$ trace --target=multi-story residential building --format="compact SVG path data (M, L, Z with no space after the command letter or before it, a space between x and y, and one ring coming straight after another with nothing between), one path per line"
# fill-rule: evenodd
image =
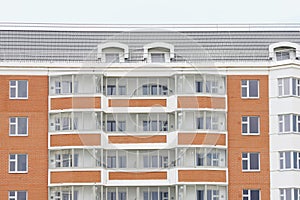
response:
M62 200L300 200L300 194L300 99L300 24L216 25L128 25L24 24L2 23L0 27L0 117L1 136L0 199L17 200L35 200L39 199Z

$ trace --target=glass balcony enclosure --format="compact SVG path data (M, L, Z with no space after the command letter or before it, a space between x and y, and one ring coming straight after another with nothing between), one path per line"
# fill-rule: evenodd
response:
M223 168L227 166L226 155L226 150L213 148L193 147L185 148L181 147L176 149L148 150L150 149L140 150L105 150L96 148L88 149L74 149L50 150L49 163L49 169L72 168L96 168L101 167L109 169L164 169L176 167L183 168L205 168L209 167L216 168Z
M162 113L154 113L148 114L144 113L134 114L125 114L117 113L115 114L104 114L103 119L103 126L104 131L109 132L163 132L174 131L175 129L175 116L174 114Z
M194 185L163 186L149 186L151 187L141 186L139 187L133 186L126 187L122 186L107 186L109 187L101 186L72 186L50 187L49 199L85 200L85 199L94 200L157 200L184 200L188 199L203 200L216 200L218 199L227 200L227 186L209 185Z
M188 75L182 74L184 75L177 75L176 77L177 89L177 94L206 94L210 95L213 94L221 95L225 95L226 90L225 83L225 76L217 75L208 75L204 74L200 75Z
M152 77L147 77L143 78L135 77L129 78L131 77L104 77L104 94L108 96L166 96L173 95L174 93L174 89L175 85L174 78L170 77L158 77L160 78Z
M51 132L76 131L93 131L100 130L101 114L98 112L90 112L86 111L88 112L69 112L55 113L51 113L49 119L50 124L49 125L49 131Z
M51 150L49 156L49 169L68 168L91 168L100 167L101 165L101 159L103 154L102 149L98 149L95 148L91 149L71 149L55 150Z
M191 131L195 130L204 131L210 131L214 132L219 131L226 131L226 113L222 111L182 111L177 113L177 122L178 130L181 131Z
M100 74L75 74L69 75L50 76L50 81L49 94L52 95L87 94L103 94L109 96L168 96L176 94L193 94L224 95L226 91L226 85L225 76L219 75L210 75L204 74L198 75L184 74L167 77L106 77Z
M86 74L79 74L77 75L66 75L54 76L50 76L50 81L49 94L52 95L61 95L80 94L97 94L102 93L102 83L103 79L102 75Z
M191 148L177 148L177 166L180 167L200 167L198 168L205 167L225 167L227 166L226 155L226 150L213 148L201 148L199 147L195 148L189 147Z

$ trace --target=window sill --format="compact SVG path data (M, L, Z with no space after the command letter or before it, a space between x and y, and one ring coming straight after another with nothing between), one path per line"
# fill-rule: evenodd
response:
M248 173L251 172L249 173L253 172L256 173L261 171L259 170L242 170L242 172Z
M11 172L13 171L9 171L9 174L27 174L29 172L27 171L22 172L24 171L22 171L18 172L20 171L14 172L16 171Z
M260 133L243 133L240 135L245 136L260 136Z
M241 97L241 99L246 100L259 100L261 98L259 97Z
M27 98L13 98L11 97L8 99L13 100L28 100L28 96Z
M28 137L28 134L24 135L13 135L9 134L10 137Z

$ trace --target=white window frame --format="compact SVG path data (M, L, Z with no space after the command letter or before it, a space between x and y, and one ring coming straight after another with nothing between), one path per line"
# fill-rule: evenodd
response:
M21 192L25 192L26 194L26 200L28 199L28 192L26 190L20 191L22 190L18 191L8 191L8 196L9 198L7 199L12 200L19 200L18 197L18 193ZM11 193L15 193L13 194L11 196Z
M245 158L244 159L242 155L242 171L245 172L256 172L260 171L260 153L258 152L242 152L243 155L244 153L247 154L247 157ZM251 162L250 155L251 154L258 154L258 169L250 169ZM243 161L246 160L247 162L247 169L243 169Z
M259 99L260 97L260 80L254 79L246 79L248 80L243 79L242 81L241 79L241 98L244 99ZM256 98L256 96L254 97L250 96L250 86L249 82L251 81L257 81L257 92L258 96ZM243 96L243 91L242 93L243 88L246 88L246 96ZM246 85L243 85L243 81L246 81Z
M59 151L54 154L55 162L55 168L75 168L79 166L79 154L74 152L70 150L62 150L64 151ZM65 163L69 164L66 166L64 166L64 162ZM75 156L77 156L77 160L76 161ZM66 155L67 157L67 158L65 157Z
M241 121L241 131L242 135L260 135L260 116L242 116ZM258 128L258 133L254 133L250 132L250 128L251 124L250 123L250 118L253 117L258 118L258 125L257 130ZM243 132L243 125L247 125L247 132ZM246 117L246 121L243 121L243 118Z
M9 173L28 173L28 155L26 154L9 154L9 166L8 164L9 169ZM20 155L26 155L26 170L24 171L18 171L18 156ZM15 170L16 171L11 171L10 166L11 162L14 162ZM10 157L13 155L16 157L14 159Z
M255 190L258 191L259 191L259 200L261 199L261 193L260 189L243 189L242 191L242 195L243 199L246 198L248 199L246 200L252 200L251 197L252 199L251 195L251 191ZM244 194L244 191L247 191L248 193L249 194Z
M28 136L28 117L10 117L9 120L9 136ZM18 131L18 127L19 119L21 118L25 118L26 120L26 134L19 134ZM11 126L15 126L15 132L13 135L11 132ZM11 122L12 119L15 119L15 122Z
M28 80L10 80L9 83L9 99L28 99ZM19 97L18 95L19 85L19 81L26 81L26 97ZM12 97L11 89L15 89L15 92L16 96L14 97ZM12 85L12 82L15 81L15 85Z
M283 97L294 96L299 97L300 95L300 78L292 77L282 77L284 78L279 78L277 79L278 85L278 97ZM288 91L285 90L287 89Z
M296 192L298 193L297 196L299 200L300 198L300 188L279 188L279 194L280 200L288 200L287 197L287 190L290 190L291 192L291 199L289 200L294 200L294 197Z
M296 134L300 133L300 115L298 114L294 114L288 113L290 114L282 114L278 115L278 133L281 134L296 133ZM286 125L287 127L290 130L286 130ZM289 123L288 124L287 119L289 119ZM297 129L294 129L294 125L295 123L295 128Z
M279 169L282 170L299 170L300 168L300 152L294 151L280 151L279 154ZM290 168L287 168L286 163L286 154L289 154L290 158L290 164L289 162ZM296 154L296 159L295 161L294 157L295 159L294 154ZM282 163L282 168L281 165L281 161ZM295 166L296 164L296 168Z

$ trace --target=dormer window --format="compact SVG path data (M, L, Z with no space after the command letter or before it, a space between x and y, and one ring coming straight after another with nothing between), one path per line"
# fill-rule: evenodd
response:
M165 62L165 53L151 53L151 62L154 62L152 63L157 62Z
M108 63L116 63L120 62L120 58L119 53L105 53L105 62Z
M170 62L174 57L174 46L170 44L159 42L154 43L148 44L144 46L144 59L148 61L146 62L153 63L161 63Z
M108 42L110 43L99 44L98 47L98 59L99 59L104 63L116 63L125 62L125 61L128 57L128 51L129 53L128 47L127 45L115 42Z
M269 58L275 61L292 60L298 59L300 56L300 45L296 44L297 43L283 42L278 42L280 43L275 43L270 45L269 48Z
M273 51L275 51L276 59L277 61L286 60L294 60L296 57L295 52L296 54L296 50L294 48L284 47L280 47L282 48L277 48Z

